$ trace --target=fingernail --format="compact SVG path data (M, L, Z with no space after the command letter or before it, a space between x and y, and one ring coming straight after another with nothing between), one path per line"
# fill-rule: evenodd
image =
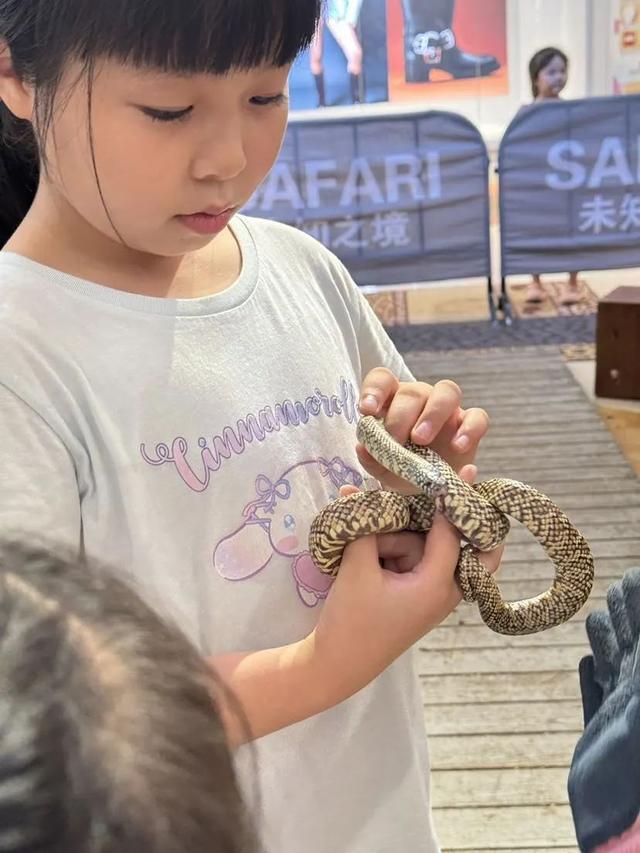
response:
M370 394L363 396L360 404L361 408L365 408L373 411L377 411L378 407L378 402L376 397Z
M432 425L430 421L424 421L414 430L414 435L420 439L427 441L431 438L432 430Z
M454 444L457 449L461 451L469 450L470 444L470 440L468 436L464 435L460 436L454 440Z

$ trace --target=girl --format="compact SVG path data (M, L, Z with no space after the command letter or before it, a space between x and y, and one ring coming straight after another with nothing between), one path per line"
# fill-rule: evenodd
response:
M562 50L552 47L547 47L534 54L529 63L529 72L534 103L550 100L557 100L567 83L568 67L568 58ZM580 301L581 295L578 279L578 272L571 272L567 283L563 285L560 296L560 302L564 305L571 305ZM542 286L540 275L536 274L526 291L525 298L528 303L542 303L546 298L546 294Z
M0 636L0 716L1 720L0 849L3 853L71 851L78 853L212 853L257 853L258 848L249 829L220 720L210 699L220 691L198 653L175 628L164 623L130 590L105 571L40 550L6 545L0 549L0 609L3 615Z
M460 408L460 391L452 382L416 383L344 269L331 254L299 231L238 215L278 156L287 120L287 78L291 62L314 36L321 3L304 0L0 0L0 88L12 150L33 182L3 188L18 216L5 222L8 241L0 257L0 526L26 536L35 532L121 567L147 600L180 624L242 703L256 745L263 805L261 828L268 849L279 852L428 853L436 848L429 810L428 762L419 689L407 649L460 603L454 575L460 540L441 518L417 556L415 539L361 540L349 549L334 587L314 569L306 544L311 519L342 488L364 485L361 461L372 478L383 474L362 449L353 448L358 411L381 414L396 438L434 444L466 477L488 420L483 410ZM221 708L234 745L245 739L234 714ZM378 556L389 558L397 573L381 570ZM246 749L237 750L242 771Z

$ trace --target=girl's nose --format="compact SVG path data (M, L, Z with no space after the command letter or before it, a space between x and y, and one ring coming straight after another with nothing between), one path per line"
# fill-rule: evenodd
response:
M220 181L227 181L233 179L243 172L247 165L243 137L240 128L229 122L225 127L217 126L214 132L209 134L201 143L198 151L192 162L192 176L197 180L214 179Z

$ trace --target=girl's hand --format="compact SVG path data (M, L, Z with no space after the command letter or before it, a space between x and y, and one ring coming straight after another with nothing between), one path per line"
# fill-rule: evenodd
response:
M340 702L365 686L422 637L444 620L461 603L462 595L454 577L460 549L460 534L438 513L427 537L407 533L364 537L346 547L340 570L328 596L317 626L309 638L317 671ZM491 573L498 568L502 554L501 548L481 556ZM390 571L380 565L379 559L385 560ZM473 472L466 471L465 478L471 481Z
M489 420L487 413L481 408L464 409L460 407L462 393L455 381L443 380L432 386L422 382L400 382L387 368L375 368L366 377L363 383L359 407L362 414L383 417L388 431L401 445L410 440L418 445L429 445L458 472L474 461L479 443L488 430ZM362 446L358 444L357 451L360 462L367 471L382 483L384 488L400 492L413 492L415 488L380 466Z

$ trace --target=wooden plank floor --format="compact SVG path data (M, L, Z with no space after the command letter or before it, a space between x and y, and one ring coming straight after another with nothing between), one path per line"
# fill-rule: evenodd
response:
M625 456L629 461L638 475L640 475L640 412L616 409L609 406L599 405L598 410L621 447Z
M419 644L418 655L433 770L432 794L437 828L444 851L496 851L577 851L566 790L568 767L583 725L577 671L578 660L588 649L583 622L588 611L605 607L607 587L630 567L640 565L640 482L600 417L570 374L558 347L457 353L408 353L406 361L418 377L431 381L446 377L456 379L465 393L464 405L481 405L489 411L493 423L479 455L480 479L499 475L524 480L550 495L564 508L590 541L596 558L596 578L593 595L581 612L564 626L530 637L501 637L483 625L474 606L464 605ZM536 594L548 586L553 572L550 563L527 531L517 525L510 537L499 579L504 597L513 599Z

